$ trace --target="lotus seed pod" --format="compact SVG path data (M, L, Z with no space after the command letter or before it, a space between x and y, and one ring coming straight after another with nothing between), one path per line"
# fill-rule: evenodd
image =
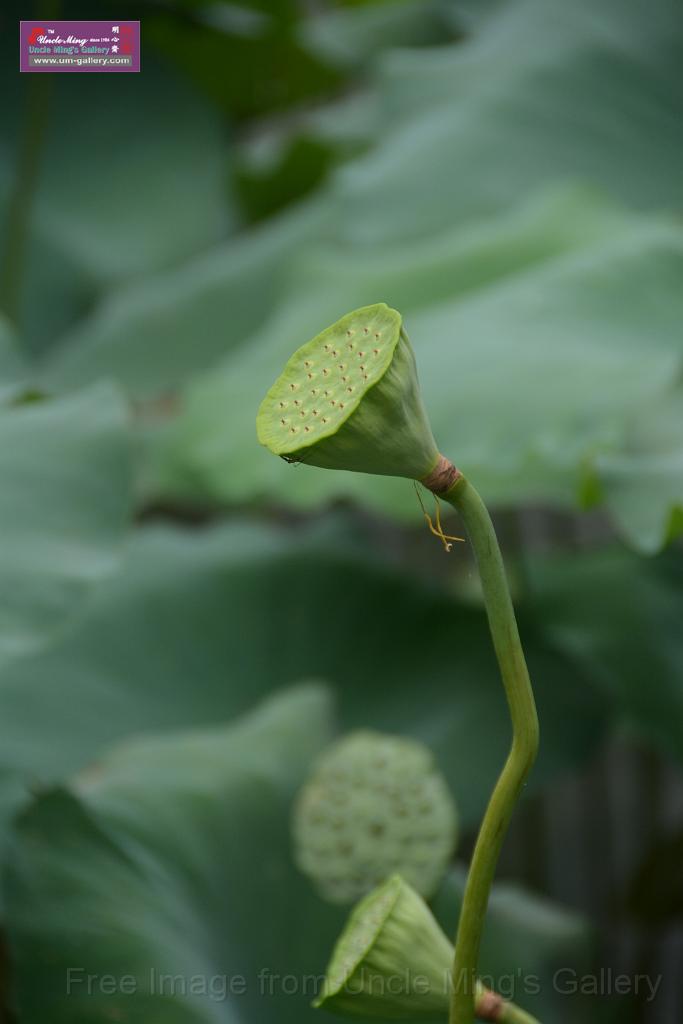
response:
M334 949L320 994L313 1005L347 1015L393 1019L447 1019L449 1005L449 978L453 955L453 948L422 899L400 876L395 875L365 897L352 912L345 928Z
M312 879L324 899L339 903L355 901L393 873L399 872L421 895L430 896L440 883L455 847L457 821L454 801L427 748L413 740L359 730L340 740L323 754L295 804L293 823L295 857L300 869Z
M349 313L295 352L261 404L257 418L257 432L260 443L284 459L320 467L421 479L430 475L440 458L420 396L414 353L404 331L400 314L382 302Z

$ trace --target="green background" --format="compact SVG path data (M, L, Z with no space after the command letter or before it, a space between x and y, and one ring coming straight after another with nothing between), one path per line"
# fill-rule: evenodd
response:
M326 905L292 863L290 804L320 750L356 726L413 736L429 745L457 801L462 826L457 858L433 905L447 933L454 933L467 858L510 734L472 558L465 544L446 555L426 528L409 482L288 466L257 446L254 423L258 403L292 351L351 308L383 300L401 310L416 353L423 394L439 446L474 482L495 512L541 716L542 749L504 852L484 942L482 970L547 1024L600 1021L658 1024L680 1019L683 893L683 330L683 13L675 0L346 0L237 0L80 4L6 5L0 17L0 800L2 1020L35 1023L241 1024L324 1020L308 1003L348 909ZM18 18L141 19L141 74L18 74Z

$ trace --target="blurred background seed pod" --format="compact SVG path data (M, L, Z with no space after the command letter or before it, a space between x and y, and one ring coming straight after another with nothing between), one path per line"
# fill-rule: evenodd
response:
M457 841L457 815L455 803L429 749L414 740L364 730L352 732L335 743L320 757L296 802L293 815L294 858L301 870L311 878L322 896L333 903L354 902L392 873L399 873L424 897L432 895L441 881Z

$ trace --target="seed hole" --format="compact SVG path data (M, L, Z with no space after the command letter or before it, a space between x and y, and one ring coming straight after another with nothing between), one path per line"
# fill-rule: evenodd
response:
M314 374L310 372L307 373L307 377L310 381L311 380L314 378Z
M379 353L379 349L375 348L373 350L374 355L377 356Z
M310 361L306 360L305 362L304 360L304 366L308 369L311 365Z
M363 371L365 370L365 365L360 365L360 370Z
M352 386L348 386L346 390L347 390L347 392L351 393L353 392L353 388Z
M331 405L334 406L336 405L336 401L335 399L331 399L330 402Z
M367 374L365 374L363 375L365 380L368 380L369 379Z
M300 404L299 400L296 400L295 398L294 402L295 406L299 406Z
M338 364L338 368L342 371L344 371L346 368L346 364Z
M330 350L330 346L327 344L324 345L324 350L327 351L329 351Z
M339 404L339 408L342 409L344 408L344 403L340 401Z
M358 353L359 358L363 358L366 352L359 350Z
M333 349L332 352L333 357L337 357L339 353L338 352L336 349Z
M315 416L319 415L318 414L318 410L317 409L313 409L312 411L312 415Z
M348 379L346 376L342 376L342 378L341 378L343 383L346 383Z
M287 403L283 402L285 401L281 401L279 402L279 406L282 410L283 409L285 408Z
M367 334L369 333L369 329L366 327L364 327L364 333Z
M293 427L291 427L290 430L291 433L294 434L297 432L297 428Z
M380 338L380 334L379 332L375 332L375 338L379 339Z
M325 368L322 370L324 376L327 376L329 373L329 369Z
M322 423L325 424L328 422L327 418L323 417L322 418Z
M305 426L304 428L305 432L310 432L310 428L309 426Z

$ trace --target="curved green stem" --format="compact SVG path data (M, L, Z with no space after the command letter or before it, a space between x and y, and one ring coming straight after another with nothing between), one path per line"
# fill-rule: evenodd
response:
M513 811L538 750L538 722L533 694L518 631L502 558L492 522L482 499L461 473L442 497L455 507L462 517L477 561L491 634L511 715L513 736L510 752L484 815L471 863L459 922L453 967L450 1024L470 1024L474 1016L475 982L481 939L491 886L504 837ZM505 1021L534 1021L514 1007L517 1016L506 1016Z

